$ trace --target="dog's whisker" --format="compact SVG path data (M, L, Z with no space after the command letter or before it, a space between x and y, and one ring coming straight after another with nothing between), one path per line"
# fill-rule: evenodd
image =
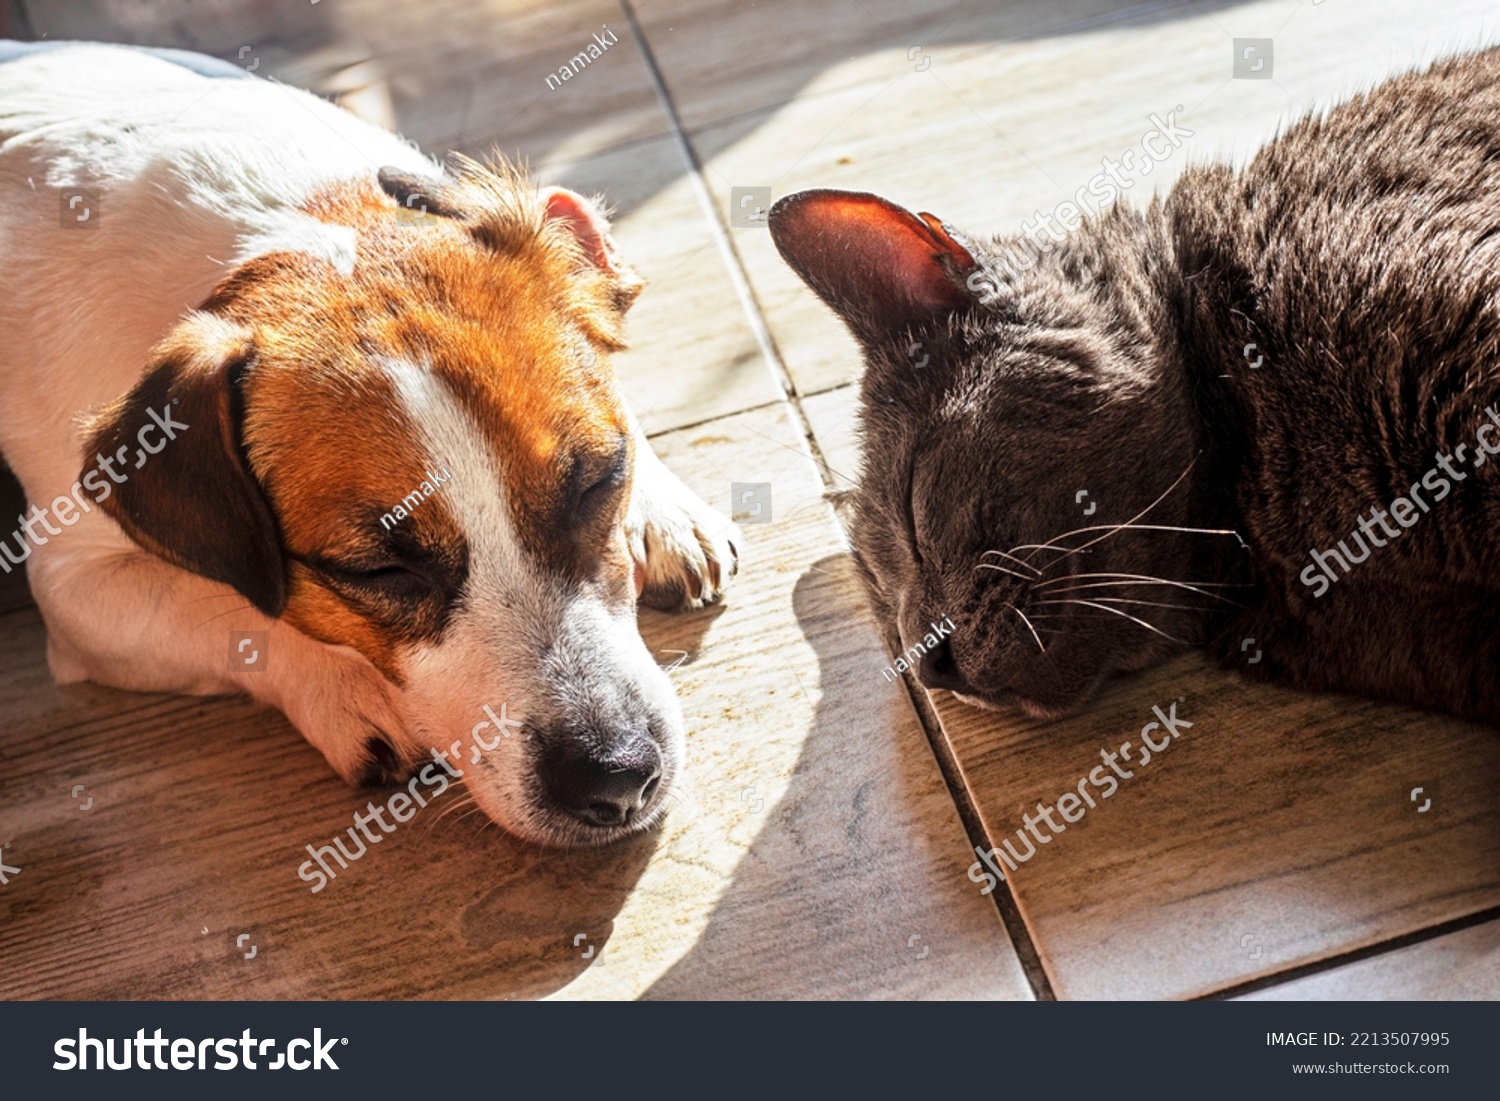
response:
M251 610L253 605L246 601L236 606L218 614L197 622L196 626L202 627L227 617ZM233 595L243 601L243 597L237 593Z
M243 595L235 591L228 592L217 592L211 593L185 601L179 602L184 606L188 606L204 602L210 600L218 600L231 599L243 601Z
M482 808L476 805L470 808L463 814L458 817L457 821L462 822L475 815L484 813ZM482 826L499 826L486 816L485 816Z
M1130 620L1170 641L1185 646L1189 644L1168 634L1155 626L1133 615L1107 605L1099 604L1089 601L1071 600L1061 601L1039 601L1038 604L1070 604L1088 607L1112 613Z
M441 822L458 811L477 806L477 801L471 793L466 795L444 807L434 819L434 823Z

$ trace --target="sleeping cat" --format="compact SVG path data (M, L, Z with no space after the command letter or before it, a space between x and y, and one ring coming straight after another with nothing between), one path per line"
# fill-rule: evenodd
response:
M1080 710L1111 676L1141 670L1194 645L1248 675L1308 689L1359 693L1500 723L1500 459L1500 376L1500 50L1486 50L1395 79L1321 116L1300 121L1240 169L1195 166L1145 211L1116 205L1046 249L1016 239L968 240L930 214L914 215L873 195L819 190L791 194L773 206L768 223L780 254L853 331L868 361L861 388L862 478L848 501L855 554L876 610L895 628L921 682L979 705L1051 718ZM929 623L948 617L955 629L924 643Z

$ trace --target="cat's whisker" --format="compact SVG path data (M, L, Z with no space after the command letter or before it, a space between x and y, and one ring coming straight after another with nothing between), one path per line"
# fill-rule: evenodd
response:
M1200 612L1211 610L1206 607L1147 601L1134 599L1100 596L1092 598L1102 603L1134 605Z
M1248 580L1187 580L1179 582L1171 577L1158 577L1148 573L1121 573L1111 570L1101 570L1094 573L1071 573L1066 577L1052 577L1037 583L1037 588L1044 588L1048 585L1059 585L1066 580L1079 580L1085 577L1127 577L1132 580L1157 580L1184 585L1205 585L1209 588L1254 588Z
M1095 603L1091 601L1073 600L1061 601L1039 601L1038 605L1061 604L1069 604L1093 608L1103 611L1109 612L1130 620L1170 641L1185 646L1190 644L1168 634L1155 626L1135 616L1107 605Z
M1121 531L1163 531L1187 534L1234 536L1243 543L1242 538L1235 529L1201 529L1167 525L1148 525L1125 523L1077 529L1059 536L1046 544L1022 545L1016 549L1050 550L1058 552L1061 557L1080 552ZM1106 535L1075 548L1056 546L1057 541L1078 534L1085 534L1092 531L1106 531ZM1048 564L1050 569L1060 558Z
M1142 575L1103 572L1068 575L1041 582L1036 585L1037 591L1047 595L1079 589L1137 585L1158 585L1182 588L1219 600L1228 600L1223 595L1208 590L1227 588L1248 588L1253 586L1247 584L1216 582L1196 582L1192 583ZM1087 582L1064 589L1056 586L1071 582Z
M1046 648L1042 641L1031 620L1017 607L1010 604L1005 605L1015 612L1018 616L1026 625L1032 634L1038 645L1041 653L1046 654Z
M1037 551L1044 550L1054 550L1060 552L1069 549L1055 545L1057 541L1074 535L1085 534L1092 531L1111 529L1116 525L1103 525L1101 526L1083 528L1063 533L1057 536L1053 540L1043 544L1024 544L1018 545L1012 550L1030 550L1033 554Z
M1193 457L1180 475L1161 495L1143 510L1125 522L1126 525L1133 524L1148 514L1178 487L1195 465L1197 456ZM1051 545L1064 538L1091 530L1100 530L1099 526L1094 528L1080 529L1057 536L1047 544L1040 545L1035 549L1051 549ZM1112 530L1108 533L1067 553L1075 553L1109 537L1115 532ZM1109 527L1116 530L1124 525L1110 525Z
M1037 595L1050 597L1100 589L1119 591L1119 589L1139 585L1154 584L1147 582L1107 582L1074 587L1039 589ZM1193 592L1232 607L1243 607L1242 604L1219 594L1204 592L1185 585L1173 585L1162 581L1160 584ZM1212 607L1206 606L1195 610L1209 611ZM1103 599L1104 594L1100 594L1096 599Z
M1035 589L1041 594L1048 595L1079 588L1093 588L1124 587L1152 585L1188 588L1203 595L1219 598L1222 594L1212 591L1219 588L1239 586L1228 586L1218 583L1206 582L1202 583L1182 582L1158 578L1146 578L1084 581L1075 585L1068 583L1080 580L1089 575L1079 575L1075 577L1060 577L1051 582L1037 585Z
M976 570L987 569L1006 573L1029 583L1037 579L1026 575L1022 574L1002 566L986 563L980 563L973 568Z
M981 557L987 557L991 555L995 555L1006 559L1026 569L1031 570L1039 576L1041 575L1042 571L1026 562L1009 553L996 550L992 550L984 553Z

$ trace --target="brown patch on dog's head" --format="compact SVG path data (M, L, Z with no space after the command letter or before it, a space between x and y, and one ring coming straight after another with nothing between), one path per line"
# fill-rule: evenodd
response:
M574 583L602 583L609 602L634 600L627 545L620 530L629 490L633 436L605 354L623 346L623 317L642 282L617 256L603 218L588 201L558 188L538 193L510 168L461 161L451 176L427 181L386 171L376 180L331 188L306 204L312 217L355 230L358 250L351 272L309 254L276 251L245 262L159 347L138 387L95 419L90 454L124 442L151 404L180 399L178 418L194 427L117 489L105 507L142 546L186 568L231 585L267 614L281 616L314 638L356 648L398 683L400 646L439 638L463 592L470 565L464 528L439 487L397 522L382 522L454 456L431 453L427 428L399 381L416 374L452 395L497 457L511 524L528 553Z

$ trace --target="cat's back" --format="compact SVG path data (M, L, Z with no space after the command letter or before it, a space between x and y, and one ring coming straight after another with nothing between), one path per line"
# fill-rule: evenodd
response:
M1426 474L1439 452L1473 440L1490 408L1500 397L1500 48L1450 58L1418 73L1399 76L1328 111L1296 122L1239 169L1222 164L1189 169L1165 202L1185 363L1205 426L1203 437L1223 478L1235 487L1232 522L1256 548L1262 573L1295 604L1309 547L1327 547L1346 537L1361 510L1387 503ZM1463 563L1466 577L1494 577L1499 500L1486 493L1455 493L1437 516L1360 570L1365 580L1442 579Z
M1299 291L1309 289L1299 274L1322 285L1318 304L1331 309L1352 305L1352 296L1384 285L1391 273L1437 276L1450 283L1460 263L1500 269L1500 85L1499 47L1443 60L1424 71L1398 76L1325 112L1299 120L1262 149L1241 172L1219 165L1188 170L1169 200L1180 248L1199 262L1230 262L1270 291L1276 278L1288 278Z
M1398 240L1446 228L1470 233L1481 228L1466 221L1481 211L1494 211L1500 202L1500 51L1499 47L1446 59L1423 71L1398 76L1323 113L1300 120L1253 158L1242 179L1256 206L1270 214L1279 202L1301 205L1310 215L1328 211L1360 212L1395 232Z
M1370 439L1369 430L1396 413L1411 426L1403 435L1412 444L1448 435L1443 420L1475 410L1448 400L1467 390L1470 398L1500 397L1500 370L1493 355L1500 346L1500 47L1448 59L1420 72L1398 76L1320 115L1298 120L1239 169L1217 164L1188 170L1164 207L1182 288L1180 304L1192 369L1260 432L1251 448L1287 445L1304 459L1321 450L1337 451L1346 464L1351 438ZM1388 405L1391 394L1419 399L1419 407L1397 410ZM1385 438L1386 448L1369 453L1372 462L1389 462L1396 440ZM1316 439L1306 433L1309 418L1321 422Z

